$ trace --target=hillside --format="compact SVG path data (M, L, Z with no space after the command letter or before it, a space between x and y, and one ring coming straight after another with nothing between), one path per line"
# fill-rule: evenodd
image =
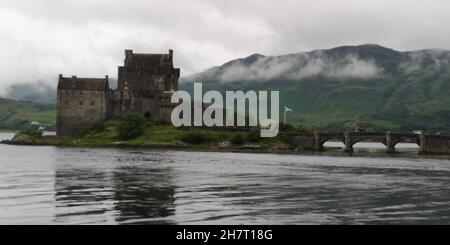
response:
M231 61L220 66L209 69L204 72L184 78L181 84L180 89L191 91L193 82L203 82L204 90L280 90L280 107L287 106L295 111L288 113L288 122L323 130L352 129L358 127L370 128L374 130L402 130L425 129L430 132L450 132L450 52L442 50L426 50L402 52L376 45L363 45L359 46L346 46L324 50L278 56L266 56L255 54L245 58Z
M56 120L56 110L55 105L42 104L29 102L17 101L6 99L0 98L0 130L10 130L23 129L29 127L31 122L36 121L42 124L49 125L50 129L54 129Z

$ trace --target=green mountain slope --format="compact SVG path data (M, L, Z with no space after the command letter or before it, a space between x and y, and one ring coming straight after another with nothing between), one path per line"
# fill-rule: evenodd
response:
M0 98L0 129L10 129L12 130L28 128L31 122L36 121L42 124L49 126L49 129L54 129L56 120L56 110L55 105L41 104L29 102L17 101L6 99Z
M241 59L231 61L221 66L209 69L204 72L184 78L179 89L191 91L193 82L202 82L205 90L280 90L280 107L288 106L295 111L288 113L288 122L323 130L331 130L352 129L358 127L370 128L374 130L405 130L422 129L432 132L450 132L450 52L442 50L426 50L406 52L400 52L377 45L364 45L360 46L347 46L331 49L279 56L265 56L257 54Z

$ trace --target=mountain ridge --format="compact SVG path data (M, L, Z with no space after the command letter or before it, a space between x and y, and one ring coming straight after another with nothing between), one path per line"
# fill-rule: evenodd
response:
M357 127L366 127L378 130L404 130L423 129L433 132L450 132L450 126L450 50L428 49L412 51L399 51L374 44L341 47L275 56L267 56L256 54L226 62L221 66L213 67L202 72L182 79L180 88L189 92L192 82L202 82L205 90L280 90L280 106L298 108L288 115L289 122L323 130L334 130L351 129Z
M270 56L257 53L251 54L245 57L241 58L234 59L224 63L221 65L208 68L205 71L193 74L182 78L182 80L190 81L192 76L198 76L198 75L218 68L230 66L232 64L239 62L250 63L256 59L254 58L262 58L266 57L273 58L278 58L289 57L308 54L315 55L320 54L325 52L336 53L340 53L344 51L354 51L352 52L364 50L363 51L373 50L387 52L401 56L404 55L419 53L432 53L437 52L450 54L450 50L434 48L414 50L403 51L399 51L381 45L375 44L363 44L361 45L345 45L327 49L320 49L308 51L298 52L279 55L274 55Z

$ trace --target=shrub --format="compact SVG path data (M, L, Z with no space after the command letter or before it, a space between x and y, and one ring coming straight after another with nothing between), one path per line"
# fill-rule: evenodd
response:
M104 131L106 130L106 126L105 123L100 123L96 124L92 127L91 132L95 133L99 133Z
M285 132L292 132L296 130L296 129L293 125L286 123L287 124L283 123L280 123L279 126L279 130Z
M298 125L296 128L296 131L299 132L311 132L313 131L309 128L302 125Z
M250 142L254 142L252 143L259 142L261 140L260 133L260 132L256 130L253 130L247 134L247 140Z
M27 135L33 138L41 138L43 134L43 131L36 129L25 129L27 130L23 130L18 133L21 134Z
M201 132L187 132L189 133L185 133L181 138L181 141L191 144L200 144L208 142L210 140L208 136Z
M246 142L245 141L245 140L243 135L239 133L237 134L236 134L231 138L230 142L234 145L240 145Z
M181 126L177 128L183 131L188 131L192 128L191 127L182 125L183 126Z
M124 116L124 118L119 122L118 127L118 135L120 139L125 140L133 139L143 134L147 125L147 123L146 119L142 115L134 113L129 113Z

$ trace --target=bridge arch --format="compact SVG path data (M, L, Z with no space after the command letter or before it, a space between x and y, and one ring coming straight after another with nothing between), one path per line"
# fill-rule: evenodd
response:
M321 138L321 141L320 142L322 145L329 141L333 141L340 142L344 144L345 144L345 139L334 137L336 138L331 137L329 138Z
M352 149L355 151L374 152L387 151L388 148L387 147L384 143L376 141L367 141L361 140L352 145Z
M346 146L345 151L348 152L353 152L353 146L358 143L364 141L372 142L376 143L380 143L384 145L389 149L386 137L386 133L382 133L362 132L346 132L345 135L345 144Z
M332 146L335 147L345 148L345 139L335 137L331 137L329 138L322 138L320 142L321 147L324 147L327 143L336 142L339 144L343 144L342 145L336 146ZM328 147L330 147L329 145Z
M335 140L338 142L342 142L345 146L345 138L343 134L344 133L316 133L314 134L315 138L315 149L321 151L319 150L323 150L323 148L324 144L328 141Z
M421 144L420 136L419 135L409 134L391 133L392 134L387 134L387 139L391 138L390 139L390 145L387 147L389 147L391 152L397 152L396 146L400 143L409 143L416 144L419 148L420 150Z

